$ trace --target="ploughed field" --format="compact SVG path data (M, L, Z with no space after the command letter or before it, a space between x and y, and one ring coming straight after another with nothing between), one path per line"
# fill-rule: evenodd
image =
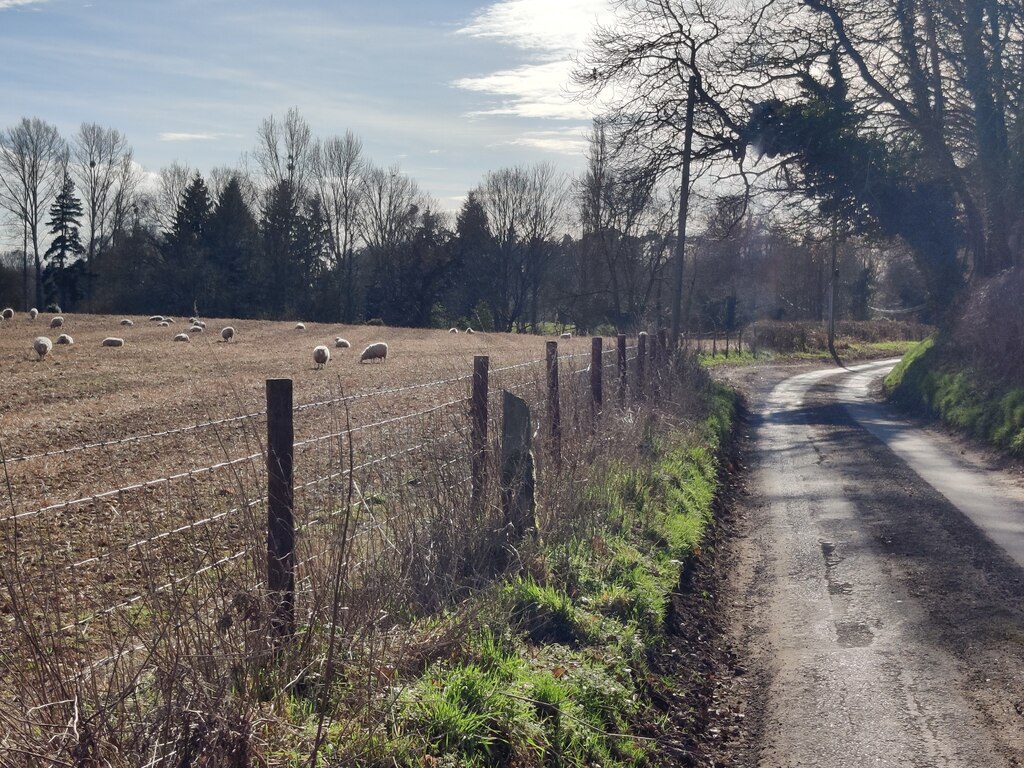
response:
M351 494L373 515L375 498L399 484L405 493L469 492L468 400L474 354L490 354L492 423L496 393L504 386L539 404L541 375L545 340L531 336L307 323L301 331L291 322L204 319L208 326L188 343L173 342L174 334L188 331L187 317L167 327L133 316L134 327L120 326L121 317L66 314L64 328L50 330L48 313L33 320L20 313L0 324L0 434L5 484L0 519L0 689L25 648L26 634L15 631L16 615L28 620L45 647L59 648L69 665L93 661L119 632L119 616L140 609L147 596L196 586L210 570L241 565L258 575L265 541L265 379L290 377L294 382L296 527L306 533ZM587 367L589 339L560 341L566 371ZM35 336L55 338L62 332L73 336L73 346L56 346L40 361L32 347ZM358 364L360 350L378 340L390 345L387 361ZM316 558L316 548L300 535L296 555L301 579L303 565ZM331 360L321 371L314 367L312 349L320 343L330 348ZM100 346L108 335L125 339L123 348ZM235 339L222 342L219 330L233 325ZM350 349L334 348L337 335L351 341Z

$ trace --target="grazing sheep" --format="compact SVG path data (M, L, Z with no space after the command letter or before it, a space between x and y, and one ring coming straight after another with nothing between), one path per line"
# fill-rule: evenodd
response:
M166 323L171 324L176 322L174 318L172 317L165 317L164 320Z
M0 314L4 320L8 320L14 318L14 310L11 308L4 308Z
M113 337L108 337L103 339L100 346L109 347L122 347L125 343L123 338Z
M377 360L384 361L388 353L388 345L383 342L375 342L366 347L361 354L359 362Z
M39 314L37 309L33 307L29 311L29 315L30 319L35 320L38 315Z
M449 333L452 334L458 334L459 332L458 328L453 327L449 329Z
M60 316L56 316L51 319L50 324L50 328L59 328L63 326L64 322L64 318Z
M134 324L134 322L127 318L123 318L125 319L120 320L120 325L123 326L128 327L132 327Z
M313 359L318 369L322 369L330 359L330 353L328 347L321 345L314 348L313 353Z
M49 338L40 336L34 339L33 343L33 347L37 354L40 361L51 351L53 345Z
M157 325L160 327L169 327L169 323L166 321L162 321Z
M475 332L471 327L467 327L466 331L464 331L468 334L474 334Z
M198 325L192 325L189 330L189 332L198 333L202 333L204 330L204 328Z
M227 326L222 329L220 334L222 339L226 342L230 342L235 335L235 331L233 327Z
M164 317L159 315L149 316L149 321L159 323L164 321Z
M66 345L70 346L74 344L74 340L70 335L61 333L57 338L55 343L59 345Z
M198 318L194 317L189 317L189 321L190 325L194 325L198 324Z
M335 348L350 348L351 344L348 340L342 337L335 337Z
M205 330L206 328L206 322L204 321L199 321L195 324L197 325Z
M568 332L567 332L560 334L560 339L566 340L572 338L572 334Z
M295 330L305 330L305 324L301 322L299 322L294 326Z
M175 335L173 340L176 342L186 342L186 343L190 342L190 337L185 333L180 333Z

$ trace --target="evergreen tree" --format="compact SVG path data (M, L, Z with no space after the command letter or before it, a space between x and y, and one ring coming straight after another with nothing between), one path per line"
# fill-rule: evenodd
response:
M237 175L233 176L223 188L208 223L206 239L210 244L209 253L212 275L212 302L208 313L228 317L250 316L259 309L255 286L258 279L260 254L259 225L245 201Z
M77 285L80 269L72 270L72 263L86 252L80 240L80 223L83 211L81 201L75 194L75 186L70 176L65 172L61 188L50 209L50 220L46 222L53 239L44 256L49 263L44 280L47 304L56 303L66 310L78 297Z
M166 298L170 311L183 314L208 310L212 299L211 269L209 261L209 225L212 214L212 205L208 189L201 175L197 173L183 193L174 217L171 230L166 235L163 251L164 261L164 284L168 294Z

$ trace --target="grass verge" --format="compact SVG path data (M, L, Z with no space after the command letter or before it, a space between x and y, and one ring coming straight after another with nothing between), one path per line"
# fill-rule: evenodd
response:
M670 727L649 697L657 675L651 662L666 639L666 612L686 561L697 553L713 520L712 509L718 487L719 455L733 426L734 400L726 388L712 388L701 422L649 437L648 460L641 465L616 464L593 483L579 504L588 507L593 525L526 552L522 571L511 579L491 585L438 618L430 618L410 627L414 647L434 646L418 663L389 671L392 695L383 726L370 737L341 728L329 729L320 754L327 766L336 755L347 763L377 766L636 766L658 761L654 740L640 733L657 733ZM300 706L292 706L294 728L308 730L315 713ZM344 698L341 689L327 698Z
M930 339L917 345L907 353L885 380L885 387L891 401L903 409L933 417L967 434L1000 448L1017 457L1024 456L1024 387L990 380L974 369L962 367L942 353L942 347Z

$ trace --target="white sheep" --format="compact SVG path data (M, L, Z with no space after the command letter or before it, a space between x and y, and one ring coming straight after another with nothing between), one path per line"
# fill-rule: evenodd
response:
M348 340L342 337L335 337L335 348L350 348L351 344Z
M313 359L318 369L322 369L330 360L330 353L328 347L320 345L313 348Z
M33 343L33 347L37 354L40 361L51 351L53 345L49 338L40 336L34 339Z
M123 338L113 337L107 337L102 340L101 346L108 347L122 347L125 343Z
M230 342L235 335L235 330L232 326L227 326L222 329L220 334L222 339L226 342Z
M474 334L475 332L471 327L467 327L466 331L464 331L468 334Z
M33 307L29 311L29 315L30 319L35 320L38 315L39 314L37 309Z
M56 316L51 319L50 324L50 328L59 328L63 326L64 322L64 318L60 316Z
M55 343L59 345L66 345L70 346L74 344L74 340L70 335L62 333L57 338Z
M165 317L164 320L166 323L171 324L176 322L174 318L172 317Z
M164 321L165 319L163 316L159 315L149 316L149 321L154 322L160 323Z
M207 322L199 320L201 321L197 321L196 325L200 327L205 330L206 328L206 323Z
M305 324L301 322L299 322L294 326L295 330L305 330Z
M15 314L13 308L4 308L0 314L4 320L9 320L13 318Z
M194 325L198 324L198 318L194 317L189 317L189 321L190 325Z
M459 332L458 328L453 327L449 329L449 333L452 334L458 334Z
M204 330L204 328L197 324L193 325L189 328L189 332L198 333L202 333Z
M565 332L560 335L560 339L567 340L572 338L572 334L568 332Z
M169 327L169 323L166 321L162 321L158 323L159 328L160 327Z
M127 327L131 327L135 324L134 323L131 319L125 318L120 320L120 325L123 326Z
M388 353L388 345L383 342L376 342L368 345L361 354L359 362L377 360L384 361Z
M173 340L176 342L183 342L190 343L190 337L185 333L180 333L175 335Z

